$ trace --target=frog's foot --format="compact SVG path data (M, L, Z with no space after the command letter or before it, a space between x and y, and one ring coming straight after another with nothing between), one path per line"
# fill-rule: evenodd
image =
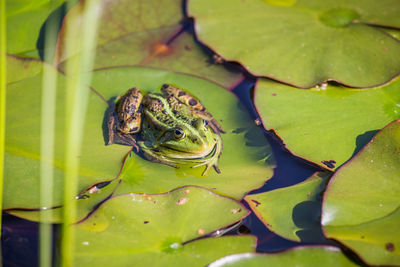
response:
M221 172L218 166L218 158L215 162L215 160L206 161L200 164L195 165L190 168L194 168L199 167L205 165L206 165L206 167L202 173L202 176L204 176L208 173L212 166L219 175Z
M116 144L131 146L138 152L139 148L133 135L131 134L125 134L119 131L116 126L116 120L114 115L110 113L108 121L108 140L107 145Z
M136 152L139 152L139 147L136 142L135 138L130 134L124 134L118 131L114 135L114 144L118 144L123 145L132 146L135 151L136 149Z

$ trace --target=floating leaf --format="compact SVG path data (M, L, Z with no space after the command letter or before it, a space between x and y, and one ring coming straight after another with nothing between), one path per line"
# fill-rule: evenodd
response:
M233 223L243 218L247 213L246 209L238 202L228 198L222 197L200 187L183 187L165 194L157 195L130 194L116 196L105 202L85 221L72 227L76 228L75 257L75 262L83 266L128 266L133 264L141 266L203 266L223 256L235 253L249 252L254 251L255 243L255 238L251 236L230 236L218 238L208 238L197 240L193 240L213 231Z
M7 103L13 103L7 105L6 118L5 161L3 209L17 208L39 209L40 149L41 90L42 82L42 62L34 60L24 60L8 56L7 66L9 70L7 80ZM130 149L122 146L105 146L102 129L104 114L108 106L106 102L94 92L89 95L88 113L86 115L82 152L76 156L80 158L79 181L81 189L99 181L116 177L120 171L124 157ZM54 182L54 206L61 205L63 188L64 164L63 158L64 154L65 98L65 77L58 73L58 81L56 111Z
M132 152L121 173L122 182L117 192L127 192L162 193L184 185L200 185L214 190L222 194L232 196L239 199L247 192L260 186L272 176L273 160L270 147L264 136L263 131L252 122L247 112L234 95L211 82L191 76L148 68L128 67L100 70L93 73L92 87L97 90L107 99L113 99L130 88L137 87L149 92L160 93L159 89L165 82L187 90L196 96L220 123L226 132L222 134L223 150L219 164L221 175L212 170L205 176L201 176L204 167L192 168L186 168L182 165L179 169L146 160ZM121 145L110 145L119 147Z
M201 47L196 43L191 35L180 25L183 19L182 10L182 0L159 1L155 0L142 1L120 0L110 1L102 0L96 8L100 9L99 21L99 37L97 43L96 58L94 64L94 68L100 68L114 66L132 65L153 67L200 76L217 82L228 89L244 78L242 74L234 73L212 63ZM84 14L83 8L84 2L81 2L66 15L60 32L57 47L57 61L61 62L74 54L65 54L65 44L66 28L79 29L81 25L81 19Z
M294 266L298 267L319 266L358 266L349 260L338 248L324 246L318 247L307 246L309 247L300 247L282 252L272 254L250 253L239 254L227 256L216 261L209 265L209 267L223 267L243 266L247 267L268 266Z
M36 1L28 0L6 0L7 30L7 52L11 54L16 54L21 55L28 54L35 57L38 57L37 48L37 43L41 27L51 12L52 12L62 5L66 0L34 0Z
M312 0L308 1L236 0L215 1L211 0L189 0L188 5L188 14L194 17L196 33L201 41L229 61L238 61L251 73L258 76L264 76L300 87L308 88L328 80L333 80L355 87L372 87L386 82L400 73L400 43L382 31L363 23L400 27L400 2L395 0L376 1L372 0L358 1L338 1L334 0L324 1Z
M359 89L351 89L340 86L329 85L306 90L299 90L289 86L262 79L257 84L254 101L265 127L269 130L274 130L278 136L282 138L287 148L298 156L332 169L344 163L370 139L376 131L395 119L400 118L400 79L398 78L384 86L367 90Z
M300 242L320 242L324 240L321 230L320 221L322 197L322 193L325 188L325 181L331 175L321 172L315 174L303 182L295 185L258 194L248 195L244 198L258 218L265 224L267 228L279 235L287 239Z
M400 223L400 119L388 125L381 131L350 161L338 170L332 178L327 188L324 198L322 220L323 227L327 236L338 240L345 245L353 249L368 263L374 265L395 265L400 263L400 234L398 230Z

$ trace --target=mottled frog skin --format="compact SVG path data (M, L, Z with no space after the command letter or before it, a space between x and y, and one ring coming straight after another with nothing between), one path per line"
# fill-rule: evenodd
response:
M143 95L138 88L132 88L116 99L114 110L110 114L108 123L109 139L109 145L114 143L132 146L148 160L178 168L178 165L192 163L193 167L206 166L202 174L206 176L212 165L216 172L221 173L218 166L219 158L222 152L223 145L220 133L224 133L223 129L197 98L185 91L165 83L161 88L162 94L150 93Z

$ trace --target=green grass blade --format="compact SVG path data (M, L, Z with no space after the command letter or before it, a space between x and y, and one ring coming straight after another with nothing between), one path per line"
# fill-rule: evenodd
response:
M5 139L5 123L6 101L6 7L5 0L0 0L0 211L2 207L3 189L4 164ZM0 237L1 235L1 212L0 214Z
M41 117L41 124L40 159L41 157L40 166L41 177L40 184L40 200L42 209L46 209L54 206L53 201L53 182L54 160L55 119L56 111L56 99L57 77L57 72L54 67L48 64L43 64L42 96ZM52 216L52 209L45 212L40 213L39 238L39 262L41 267L48 267L52 266L52 226L49 222ZM44 61L50 63L54 55L55 45L57 37L58 25L58 18L53 17L46 25Z
M81 53L69 60L66 67L66 74L68 78L66 94L66 135L67 133L65 156L65 182L63 218L63 226L61 256L61 265L65 267L73 265L74 239L75 234L73 228L69 226L74 223L76 219L76 201L74 201L77 190L77 184L79 165L79 155L82 143L83 130L85 121L85 117L89 92L89 87L86 85L90 83L91 76L89 72L92 68L97 30L97 20L99 9L99 0L89 0L84 2L85 15L82 21L82 26L80 29L72 28L67 29L67 42L66 49L73 49L77 44ZM71 38L72 31L76 31L80 30L80 38ZM72 1L68 3L72 5Z

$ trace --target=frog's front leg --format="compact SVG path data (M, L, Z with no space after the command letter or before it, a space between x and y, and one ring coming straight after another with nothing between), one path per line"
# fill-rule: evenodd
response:
M140 148L140 150L145 158L150 161L159 163L167 165L175 168L179 168L175 163L175 162L153 151L156 149L148 147L144 141L140 141L138 142L137 142Z
M107 145L116 144L131 146L138 152L139 148L133 135L131 134L125 134L121 132L117 129L116 122L117 124L116 119L113 114L109 114L108 127L108 140Z
M212 166L214 169L218 174L222 172L220 171L219 166L219 159L222 152L223 146L222 140L219 134L216 136L217 140L215 150L213 154L210 158L206 159L202 162L201 163L191 167L194 168L201 166L206 165L206 167L201 175L204 176L208 173Z

